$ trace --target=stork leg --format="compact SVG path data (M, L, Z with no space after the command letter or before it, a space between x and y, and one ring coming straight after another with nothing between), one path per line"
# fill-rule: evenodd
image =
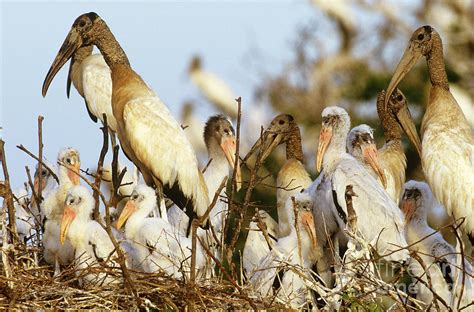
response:
M60 267L58 257L59 256L55 255L55 266L54 275L52 276L57 277L60 275Z
M153 211L154 217L160 217L164 220L168 222L167 212L164 197L163 189L163 185L161 181L157 179L154 179L155 184L156 188L157 204Z
M117 142L115 133L109 129L109 133L113 149L117 144Z

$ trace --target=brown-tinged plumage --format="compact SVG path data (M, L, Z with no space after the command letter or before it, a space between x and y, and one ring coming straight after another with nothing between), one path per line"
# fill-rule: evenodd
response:
M188 212L196 211L198 215L203 215L209 204L207 188L202 175L197 166L197 159L179 124L172 116L168 109L135 71L131 68L130 63L125 53L104 21L94 12L81 15L77 18L56 57L45 79L43 86L43 96L45 95L49 85L57 72L78 49L83 46L94 45L98 47L111 71L112 83L112 103L113 113L117 121L117 132L122 148L125 153L141 171L147 184L157 186L159 194L162 187L165 194L181 207L186 207Z

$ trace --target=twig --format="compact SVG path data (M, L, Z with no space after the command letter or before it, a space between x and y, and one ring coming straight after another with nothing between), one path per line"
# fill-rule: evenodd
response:
M103 125L101 128L103 135L103 143L100 154L97 166L97 169L95 177L94 184L96 187L93 192L93 196L95 201L95 205L93 215L94 220L99 220L100 216L99 209L99 192L102 179L103 169L103 165L105 157L108 151L108 130L107 117L105 113L103 115Z
M9 224L10 238L10 243L15 243L17 235L16 224L16 218L15 209L13 201L13 196L10 184L10 180L7 166L6 162L6 158L4 146L5 142L0 139L0 159L2 163L2 167L4 175L4 180L5 190L6 190L4 199L6 203L8 211Z
M44 119L42 115L38 116L38 164L37 168L38 176L38 184L40 187L38 188L37 201L38 199L37 203L38 211L43 198L42 197L42 174L41 175L43 164L43 150L42 129L42 123Z
M19 145L16 146L16 147L24 152L31 157L39 162L39 158L32 153L21 144ZM48 170L51 175L56 181L58 184L59 182L59 180L57 176L53 170L48 166L44 163L41 165L43 166Z

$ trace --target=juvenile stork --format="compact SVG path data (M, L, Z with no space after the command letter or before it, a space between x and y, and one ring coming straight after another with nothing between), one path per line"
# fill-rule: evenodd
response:
M399 83L422 56L426 57L431 84L429 98L423 118L421 128L422 144L416 148L421 152L421 159L424 174L430 187L438 201L445 206L449 214L455 218L465 218L462 228L474 244L474 191L474 140L474 134L457 102L449 90L449 85L443 59L443 49L440 35L430 26L424 26L417 29L413 34L388 86L387 94L391 94ZM385 106L387 106L389 99L388 96L385 100Z
M448 307L456 307L459 300L461 287L465 288L459 309L470 303L474 298L472 268L468 260L460 261L455 249L449 243L444 240L443 236L428 225L427 220L428 210L437 202L429 187L426 183L412 180L404 184L404 191L400 207L406 217L406 235L410 251L419 255L410 260L409 271L414 278L413 283L417 292L417 298L429 306L437 305L439 309L448 309ZM462 272L463 266L466 272L464 286L461 286L462 280ZM433 293L430 289L430 280L431 279L432 290L443 300L444 304Z
M397 88L392 94L389 101L389 105L386 110L384 104L386 94L385 91L380 92L377 99L377 110L385 136L385 145L377 151L372 131L369 126L363 125L353 128L349 134L347 143L347 147L350 154L360 161L369 172L377 179L378 174L373 159L376 152L378 155L378 160L386 178L386 182L385 189L393 201L398 204L405 179L405 174L407 163L401 139L400 125L405 132L410 134L409 138L417 138L415 126L411 118L406 99L403 93ZM418 142L413 142L416 147ZM371 164L370 168L367 164Z
M93 45L88 45L77 49L72 56L69 69L67 84L67 96L70 96L71 81L79 94L84 98L89 117L96 123L99 118L103 123L103 114L106 114L107 122L113 145L115 145L115 133L117 130L117 123L113 114L111 101L112 97L112 82L110 69L101 54L96 54L92 55Z
M199 216L203 215L209 204L208 193L203 177L198 168L196 156L180 125L173 117L167 107L132 68L125 53L104 21L95 13L91 12L78 17L73 24L71 29L50 68L44 82L42 92L44 96L54 76L79 48L90 45L94 45L98 47L111 71L112 83L112 108L117 124L117 132L123 151L141 171L145 181L148 185L157 187L157 193L161 196L162 191L178 205L192 215L194 211Z
M80 279L83 286L108 284L121 281L113 276L107 273L108 269L115 267L118 268L118 264L114 261L117 257L114 246L109 236L104 228L97 222L91 219L91 215L94 208L94 200L91 193L83 186L78 185L71 188L68 193L64 203L64 210L61 221L60 234L60 240L61 244L65 244L67 236L69 242L75 249L75 260L76 274Z
M385 260L402 261L408 259L408 252L404 250L394 252L398 248L407 246L403 232L404 216L382 187L355 158L345 152L346 148L346 140L350 125L350 117L344 109L335 106L325 108L322 113L322 126L320 134L317 157L317 167L318 171L323 168L321 179L327 183L332 195L333 204L335 208L334 214L338 216L339 227L344 228L347 221L347 211L345 199L345 189L347 185L353 185L353 190L358 196L353 198L353 207L358 217L358 228L367 241L372 244L377 251ZM324 197L327 201L328 194Z

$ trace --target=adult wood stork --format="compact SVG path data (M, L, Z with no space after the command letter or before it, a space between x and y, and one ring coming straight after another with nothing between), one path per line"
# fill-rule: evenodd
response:
M289 235L279 238L277 243L268 255L260 261L259 267L250 278L250 282L253 287L254 292L264 297L270 295L273 291L272 287L276 278L280 279L280 288L276 296L283 302L296 309L303 307L311 296L305 282L305 279L311 280L310 270L320 255L315 254L317 240L312 211L312 206L311 197L307 194L301 193L294 196L294 203L291 197L287 201L288 210L294 209L294 214L292 220L292 226ZM281 278L278 276L280 271L284 272Z
M346 148L346 140L350 125L350 117L342 107L326 107L322 113L322 126L320 134L317 157L317 170L323 168L322 179L330 182L333 201L341 228L344 228L347 221L347 211L345 199L345 189L347 185L353 185L353 190L358 196L353 198L353 205L358 217L358 228L367 241L372 244L377 251L385 260L402 261L408 258L408 252L405 250L395 251L407 245L403 232L404 216L382 187L364 168L355 158L345 152ZM327 200L328 194L323 197ZM373 220L378 220L374 224Z
M44 258L47 263L51 264L55 264L56 269L56 273L59 273L59 264L65 265L71 263L74 258L74 247L68 242L62 245L59 240L60 234L60 224L64 208L64 203L69 189L80 184L78 173L80 169L80 156L77 150L71 148L67 148L60 151L58 157L59 166L58 171L59 184L57 188L51 191L42 204L41 211L44 212L44 232L43 236Z
M410 251L416 253L417 257L411 258L409 266L409 272L414 278L414 283L417 293L417 298L429 306L438 306L438 309L446 309L450 307L456 307L461 295L460 290L464 287L464 292L459 309L470 303L474 298L472 271L471 264L466 260L460 260L454 247L444 240L442 235L427 224L427 212L436 200L429 187L426 183L412 180L404 184L404 192L400 206L406 217L406 235ZM461 287L463 266L466 273L464 285ZM443 300L445 305L433 294L432 289Z
M208 191L208 197L212 199L216 194L222 181L227 178L236 165L237 166L236 177L238 189L241 185L241 172L239 162L235 160L236 144L235 131L231 122L226 116L218 114L211 117L207 120L204 129L204 140L208 152L209 164L203 174ZM225 188L218 194L219 198L215 205L211 210L210 215L210 221L216 235L220 242L224 230L225 218L227 214L227 203L222 198L225 192ZM175 207L171 207L168 212L168 216L171 224L177 228L182 235L186 235L189 224L189 218Z
M95 122L100 119L103 123L103 114L106 114L109 131L111 135L113 145L115 145L115 133L117 130L117 123L113 114L111 101L112 97L112 82L110 69L101 54L92 54L93 49L93 45L89 45L78 48L72 55L69 70L67 84L67 96L70 96L71 81L79 94L84 98L85 104L90 118Z
M97 222L90 218L94 208L94 200L92 195L86 187L79 185L73 187L69 190L64 203L64 211L62 217L60 229L60 241L62 245L66 242L66 237L75 250L75 262L76 274L84 286L93 285L103 285L121 281L117 278L105 272L114 267L118 268L118 264L114 261L117 257L114 246L105 229Z
M104 21L95 13L91 12L78 17L73 24L70 31L51 66L45 79L42 91L44 97L53 78L60 69L80 47L94 45L98 47L111 71L112 83L112 108L117 124L117 132L122 148L125 153L140 170L146 183L157 187L157 192L161 195L161 190L179 206L183 208L191 215L195 212L199 216L203 215L209 204L208 192L202 175L198 168L196 156L181 127L171 114L167 107L132 68L125 53Z
M426 57L431 84L430 95L421 125L422 147L417 147L421 154L423 171L427 181L436 198L445 206L449 214L456 218L465 218L462 228L474 243L474 182L474 134L457 102L450 92L448 81L443 59L443 48L440 36L432 27L427 25L419 28L414 32L389 84L386 94L391 94L395 88L422 56ZM387 106L389 99L388 96L385 100L385 106Z
M142 269L146 272L155 272L160 270L175 278L181 278L189 274L192 245L191 239L177 233L172 225L160 218L152 218L148 217L156 203L156 199L155 192L149 187L140 183L133 192L118 220L117 227L119 230L125 223L125 236L132 244L135 249L137 258L135 261L141 265ZM206 267L206 258L199 241L196 250L196 270L201 271Z
M220 111L232 118L236 118L238 108L236 100L237 97L230 88L224 81L214 74L203 70L201 58L198 56L193 57L189 67L189 73L191 80L199 89L202 94Z

